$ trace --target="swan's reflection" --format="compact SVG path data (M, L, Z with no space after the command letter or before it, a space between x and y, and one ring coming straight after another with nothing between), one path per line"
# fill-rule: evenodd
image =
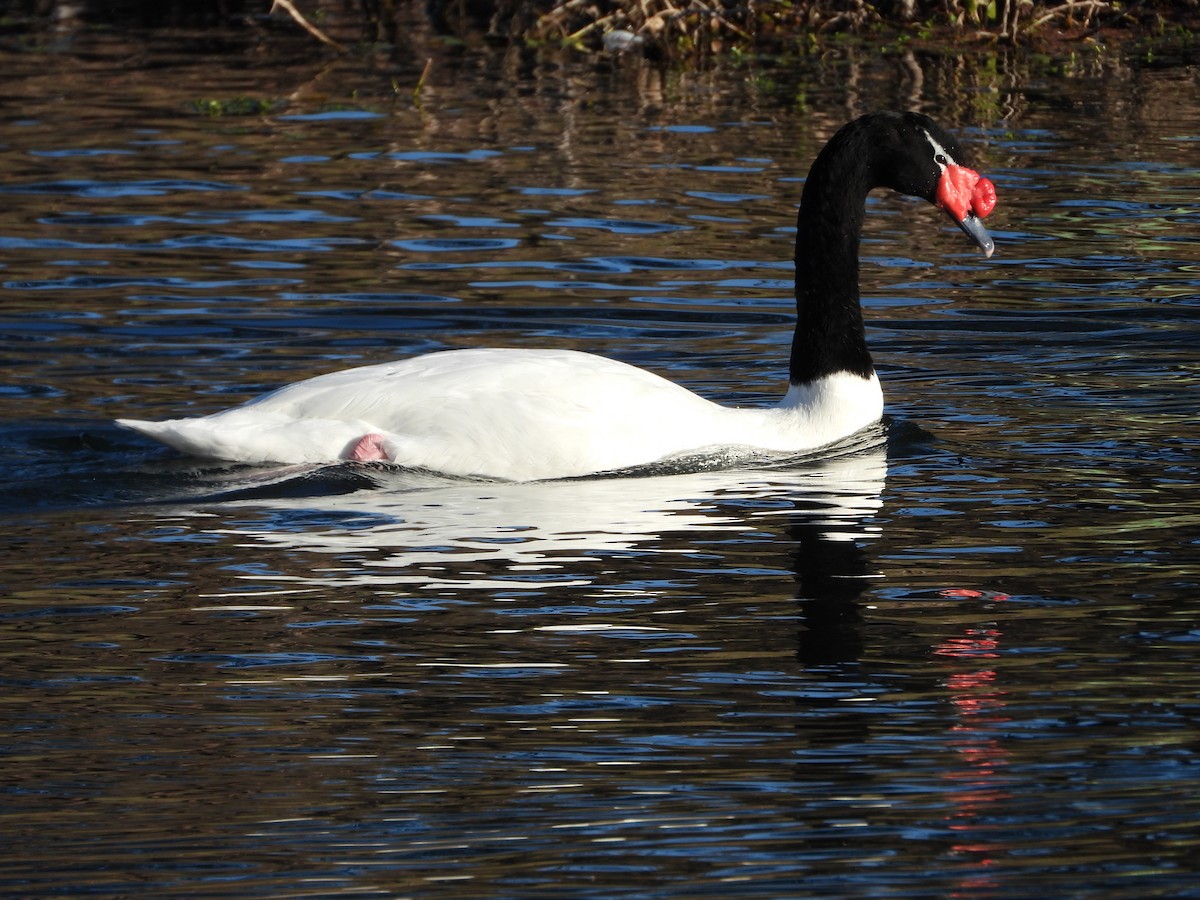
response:
M695 554L697 540L765 529L784 535L793 516L822 541L845 542L863 534L864 520L877 510L887 470L884 446L879 441L839 456L782 468L744 469L655 476L526 483L452 482L400 472L376 472L376 489L326 497L264 497L221 504L221 526L210 531L247 539L250 545L329 556L331 564L282 576L290 582L324 586L427 587L438 585L475 589L535 587L588 583L587 568L574 563L630 553Z
M794 756L795 796L809 799L788 810L804 821L810 849L842 852L844 836L828 823L851 812L885 831L893 826L891 807L929 788L921 772L911 775L895 767L894 752L920 736L953 749L939 777L953 789L928 796L929 809L943 808L952 853L968 861L963 883L988 885L988 865L1011 851L994 824L1005 805L1008 752L996 730L1006 717L994 659L999 627L946 624L942 643L893 644L879 629L864 628L862 596L874 582L870 557L887 469L885 447L879 443L841 456L780 468L524 484L455 483L413 473L376 471L374 487L333 496L257 497L209 505L210 531L232 536L273 571L281 587L338 599L390 594L387 606L364 604L371 614L335 624L386 655L390 684L401 684L409 697L391 707L438 749L453 745L442 735L466 731L508 734L532 758L553 760L582 785L589 783L580 759L652 764L649 751L712 747L701 768L728 766L745 721L794 723L795 736L778 745ZM662 585L682 571L698 577L689 598L737 597L725 610L710 602L659 605L656 619L595 600L642 584L647 594L671 596ZM439 601L473 592L501 599L526 591L498 620L489 604L462 603L441 618ZM299 677L258 672L234 676L243 691ZM790 619L769 606L771 592L794 595L800 616ZM349 670L329 667L319 675L345 689ZM299 643L306 651L330 648L309 631ZM604 720L606 731L582 733L580 723ZM612 650L596 648L593 634L617 641ZM651 705L673 724L658 727ZM745 591L730 588L731 579L747 579ZM391 721L378 732L393 741Z

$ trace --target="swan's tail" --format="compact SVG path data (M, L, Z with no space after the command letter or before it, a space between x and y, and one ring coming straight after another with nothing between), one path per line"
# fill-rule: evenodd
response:
M144 435L187 455L203 458L258 464L269 463L325 463L351 458L351 451L363 438L364 433L369 435L376 430L362 423L327 420L299 420L288 417L261 414L247 415L240 408L208 416L157 421L118 419L116 424Z
M217 452L211 429L196 426L202 420L192 419L179 419L160 421L152 421L129 419L116 419L116 425L137 432L160 442L187 455L212 458L229 458Z

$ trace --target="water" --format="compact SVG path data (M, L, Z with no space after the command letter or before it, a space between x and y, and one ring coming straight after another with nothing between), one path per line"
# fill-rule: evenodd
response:
M964 71L926 59L923 83L847 50L783 75L731 68L684 76L631 65L518 70L441 60L418 106L388 66L209 55L109 39L5 56L1 297L2 725L0 892L16 896L913 896L1197 896L1200 828L1196 385L1200 368L1196 145L1200 116L1194 69L1096 65L1064 79L1017 66ZM850 114L913 99L960 132L1000 192L996 257L984 261L934 211L899 197L872 196L862 266L871 344L888 394L888 423L837 458L779 467L522 485L480 483L366 466L271 470L183 460L109 424L111 418L208 412L316 372L441 348L487 345L576 347L643 364L727 403L770 402L786 376L792 216L807 165L825 137ZM206 117L204 100L267 100L266 113Z

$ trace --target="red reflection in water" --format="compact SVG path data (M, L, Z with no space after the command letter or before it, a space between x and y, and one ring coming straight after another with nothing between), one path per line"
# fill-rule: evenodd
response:
M988 871L1009 848L994 837L989 822L997 806L1010 796L1004 772L1009 763L1008 755L997 734L998 726L1011 720L1005 713L1005 693L997 684L997 669L989 662L999 658L1002 633L995 625L968 628L962 635L949 637L934 648L934 655L948 661L953 669L944 682L959 720L951 727L948 744L959 756L962 764L946 771L943 777L954 785L949 795L954 811L947 816L947 828L962 838L951 845L951 854L963 859L968 865L951 896L977 896L980 890L995 887L994 874ZM962 599L1006 599L1005 595L988 594L964 589L954 589L941 594Z

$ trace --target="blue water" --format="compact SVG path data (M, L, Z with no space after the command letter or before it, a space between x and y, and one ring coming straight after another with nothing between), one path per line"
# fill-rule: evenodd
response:
M1195 143L1200 111L1187 69L1138 69L1022 83L979 70L992 94L938 93L954 70L929 59L923 108L956 129L999 190L995 257L984 261L932 210L898 197L871 197L862 272L870 341L888 397L887 422L835 457L781 465L514 486L370 466L270 469L181 459L110 422L212 411L313 373L442 348L487 345L576 347L642 364L726 403L770 403L786 377L793 214L808 161L849 112L911 102L886 60L865 66L853 89L814 65L803 108L732 67L684 78L635 65L522 74L443 61L419 105L364 63L276 65L261 57L137 68L122 44L101 42L78 56L4 53L10 98L0 144L0 353L0 621L1 893L15 896L826 897L1031 896L1179 897L1199 894L1200 512L1195 415L1200 356ZM245 95L278 101L261 116L198 115L197 99Z

